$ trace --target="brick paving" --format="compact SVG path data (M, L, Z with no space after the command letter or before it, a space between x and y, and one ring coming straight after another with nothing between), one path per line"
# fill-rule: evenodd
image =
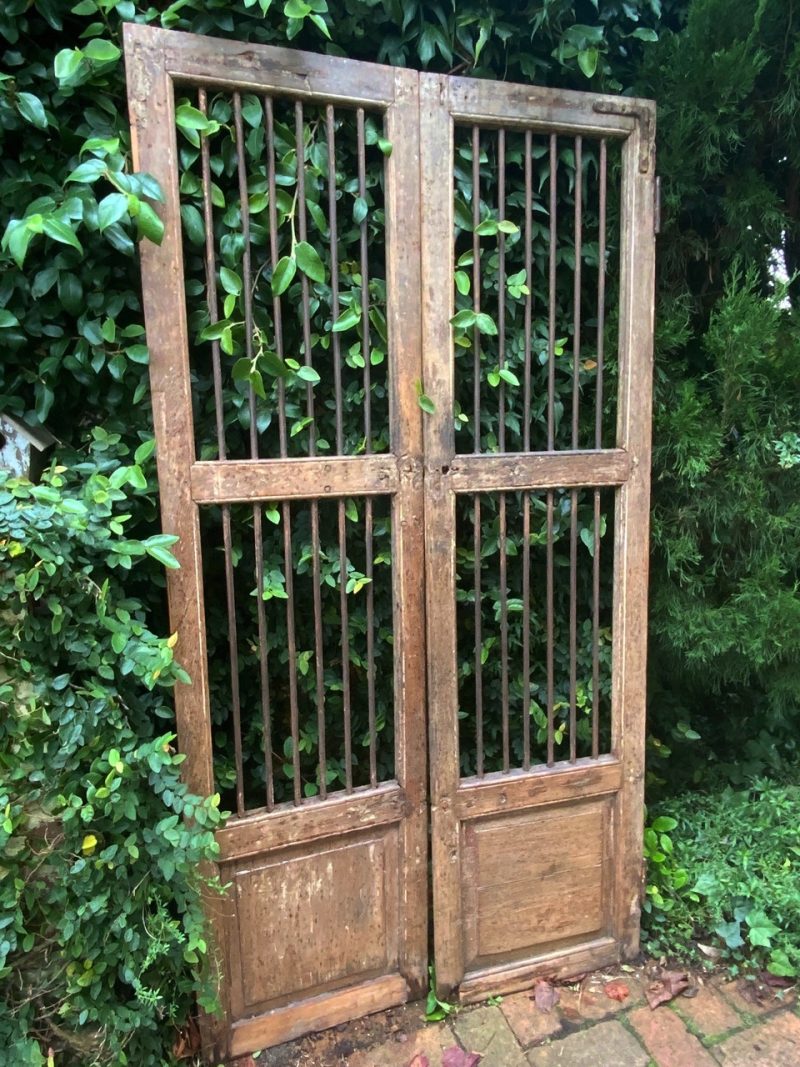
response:
M627 968L585 976L579 983L559 985L560 1000L548 1013L538 1009L529 990L458 1011L442 1022L425 1025L421 1005L409 1005L234 1062L230 1067L440 1067L451 1062L488 1067L800 1067L800 1011L793 990L776 991L760 983L740 979L734 982L693 976L689 992L653 1010L647 1004L644 993L655 972L653 963L639 969ZM629 993L621 1002L608 994L619 993L619 982Z

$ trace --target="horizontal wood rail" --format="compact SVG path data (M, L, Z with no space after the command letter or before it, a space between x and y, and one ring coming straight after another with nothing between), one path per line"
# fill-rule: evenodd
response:
M615 486L625 484L630 474L630 459L628 453L620 448L607 450L563 451L539 453L470 454L456 456L450 465L449 474L453 489L457 492L511 491L558 488Z
M269 813L263 811L240 818L232 818L216 837L220 850L219 863L315 840L398 822L406 815L405 794L396 782L389 782L375 789L367 787L325 799L309 798L298 808L290 804L282 805Z
M397 459L390 454L352 457L278 459L195 462L191 469L191 484L192 498L196 503L205 504L335 497L392 494L398 490L399 476Z
M573 763L557 764L553 766L539 765L527 771L515 770L507 773L497 772L462 782L456 795L456 814L461 820L544 805L562 803L615 793L622 785L622 768L620 762L612 756L604 756L597 759L582 758Z

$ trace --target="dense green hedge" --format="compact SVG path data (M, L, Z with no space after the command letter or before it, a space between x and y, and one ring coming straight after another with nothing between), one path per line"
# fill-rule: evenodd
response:
M58 434L63 472L43 489L3 486L0 581L6 603L2 649L12 648L0 694L7 706L0 759L3 864L0 870L0 980L9 1010L0 1019L0 1042L34 1064L51 1045L62 1063L167 1061L174 1031L203 972L195 866L209 851L218 808L182 793L168 739L172 725L162 686L178 677L169 650L159 568L147 558L166 552L158 530L135 239L159 232L148 180L131 176L120 44L120 22L133 18L196 32L293 45L429 69L651 95L660 102L659 169L664 181L664 231L660 245L655 452L651 736L653 786L706 775L709 759L726 775L785 766L795 753L800 622L796 589L798 550L798 335L793 310L774 297L768 261L776 247L797 263L799 159L796 120L800 75L797 16L780 0L730 4L721 0L539 0L523 5L372 0L315 1L205 0L149 5L131 0L7 0L0 15L0 230L0 406L46 422ZM192 832L177 824L187 805L196 816Z

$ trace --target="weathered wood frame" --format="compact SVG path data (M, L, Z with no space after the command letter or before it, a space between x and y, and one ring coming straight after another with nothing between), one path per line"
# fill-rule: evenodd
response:
M321 842L387 839L395 879L396 958L385 974L247 1014L237 987L236 904L208 897L224 977L222 1023L205 1022L209 1056L236 1055L420 995L427 977L427 747L429 743L436 962L441 992L459 987L464 1000L524 986L536 973L570 973L636 952L641 882L653 285L654 106L649 102L429 75L288 50L206 38L127 24L125 42L135 167L155 175L165 192L163 244L142 243L142 267L164 530L180 536L176 552L182 569L168 573L171 625L179 634L177 653L193 680L176 692L178 732L187 784L201 795L214 791L198 508L204 504L388 494L393 498L397 723L395 782L232 820L219 835L221 869L226 880L261 858L314 852ZM390 455L279 460L197 462L193 431L173 94L176 83L278 93L291 97L382 110L394 149L387 166L387 268L392 450ZM442 251L453 246L453 127L456 122L615 138L623 142L618 429L614 449L495 455L455 455L453 435L452 257ZM457 493L584 486L616 488L612 751L607 756L464 781L459 779L455 615L455 499ZM601 936L489 967L472 966L465 950L474 926L464 860L476 828L513 815L581 808L604 822L605 917ZM423 420L415 397L420 379L437 412Z
M642 885L642 838L654 259L654 106L651 101L597 96L438 76L421 79L422 239L424 386L438 413L425 421L425 499L428 686L431 783L434 938L438 985L442 996L457 988L463 1000L478 1000L489 994L523 988L536 974L573 973L636 953L638 947L640 896ZM453 148L455 123L534 130L538 133L600 136L622 140L622 207L618 421L615 449L457 456L451 413L454 406L453 317ZM456 493L578 487L615 487L612 728L610 756L462 781L459 770L455 547ZM535 810L571 814L589 811L602 834L603 889L598 933L525 950L488 963L474 960L475 884L465 856L474 845L475 832ZM510 908L506 920L510 932L520 918Z
M427 978L427 833L423 575L422 421L414 385L421 376L421 330L419 312L419 215L418 76L403 70L126 24L125 43L134 165L157 178L165 194L163 243L142 243L141 255L163 529L180 537L176 552L181 567L167 576L171 626L178 634L176 653L193 680L175 691L179 747L186 756L183 775L192 790L203 795L214 792L199 518L199 504L386 494L392 496L395 627L395 782L231 819L220 835L222 880L235 883L226 905L208 895L223 974L224 1019L218 1026L206 1019L208 1056L236 1055L420 996ZM174 94L176 84L278 93L289 97L381 110L394 151L386 163L387 270L391 455L240 462L197 462L195 452L181 232ZM343 985L254 1010L244 1002L241 955L265 951L252 930L237 934L237 877L258 860L276 855L294 859L298 849L313 859L319 849L339 842L352 851L363 842L361 863L380 847L386 868L381 891L386 899L387 960L382 972ZM331 936L336 928L336 914L327 915Z

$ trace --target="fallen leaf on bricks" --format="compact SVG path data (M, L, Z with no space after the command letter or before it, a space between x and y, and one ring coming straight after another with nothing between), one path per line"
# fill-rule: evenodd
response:
M409 1067L430 1067L430 1063L428 1057L422 1053L417 1053L409 1063Z
M654 1009L660 1005L671 1001L690 986L688 973L663 970L659 978L648 986L645 993L650 1008Z
M629 997L630 993L629 987L623 982L619 980L615 980L607 983L604 987L605 995L611 999L621 1003Z
M467 1052L456 1046L443 1051L442 1067L477 1067L482 1057L477 1053Z
M558 990L552 983L545 979L538 979L534 985L534 990L532 998L535 1002L537 1008L544 1013L549 1013L555 1005L559 1002L560 994Z

